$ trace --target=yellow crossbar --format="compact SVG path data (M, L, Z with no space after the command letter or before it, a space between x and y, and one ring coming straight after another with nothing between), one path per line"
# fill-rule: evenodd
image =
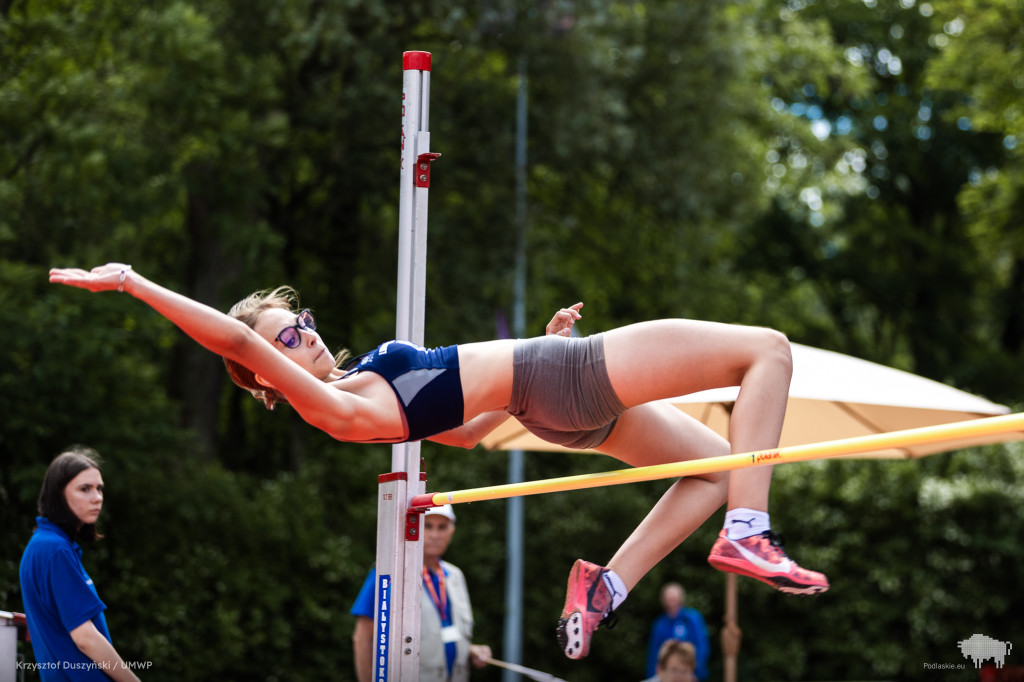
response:
M962 440L1003 433L1021 432L1019 438L1024 438L1024 413L1020 413L944 424L782 448L605 472L445 492L430 493L414 496L410 502L410 509L423 509L448 503L455 504L599 487L732 470L746 467L821 459L927 443Z

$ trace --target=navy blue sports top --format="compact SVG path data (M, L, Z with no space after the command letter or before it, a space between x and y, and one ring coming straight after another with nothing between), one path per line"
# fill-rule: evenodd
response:
M409 342L392 340L382 344L376 349L353 360L359 364L344 376L363 371L369 371L380 375L388 382L398 399L408 427L408 435L404 442L419 440L462 425L464 417L464 406L460 375L457 346L427 349Z

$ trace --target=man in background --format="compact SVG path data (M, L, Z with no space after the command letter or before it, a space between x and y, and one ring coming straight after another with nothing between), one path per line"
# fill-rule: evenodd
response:
M455 515L450 504L428 509L423 518L423 571L421 587L420 682L465 682L469 680L469 663L483 668L492 656L489 645L471 645L474 621L465 576L459 568L441 559L455 533ZM350 612L356 616L353 643L357 682L371 682L373 668L376 570L372 567Z

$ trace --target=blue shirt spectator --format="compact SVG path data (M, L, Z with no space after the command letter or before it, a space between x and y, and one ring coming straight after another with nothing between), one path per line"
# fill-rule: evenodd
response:
M661 592L661 602L665 612L656 619L652 627L649 639L646 672L647 677L655 675L659 650L665 641L672 639L691 643L695 649L697 665L695 674L702 682L708 679L708 661L710 654L710 642L705 621L700 612L693 608L685 606L685 590L677 583L672 582L664 585Z
M19 574L25 614L40 677L43 682L86 682L97 681L138 682L138 678L113 647L104 614L106 607L99 597L93 581L82 565L80 543L94 541L102 537L95 528L102 508L104 485L96 453L89 448L77 447L58 455L48 467L39 496L37 526L23 553Z

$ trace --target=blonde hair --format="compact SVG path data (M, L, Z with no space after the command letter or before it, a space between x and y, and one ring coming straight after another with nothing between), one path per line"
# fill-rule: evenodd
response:
M272 309L281 309L293 312L298 311L299 299L298 294L291 286L280 286L274 289L257 291L244 298L231 307L227 314L232 318L240 320L253 329L261 315L266 311ZM277 403L288 403L284 394L274 388L259 383L254 372L237 361L224 358L225 366L230 377L235 384L248 391L268 409L272 411ZM347 360L349 354L347 350L343 350L335 355L335 365L339 366Z

